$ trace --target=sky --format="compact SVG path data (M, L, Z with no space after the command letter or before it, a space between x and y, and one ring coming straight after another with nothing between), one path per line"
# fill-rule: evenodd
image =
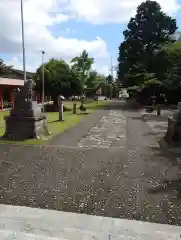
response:
M24 22L25 36L26 58L26 69L29 71L36 71L36 69L41 63L41 52L45 50L45 61L53 57L63 59L68 62L74 57L80 54L83 49L87 50L90 56L94 58L95 62L93 68L103 74L110 74L111 58L114 67L117 63L118 48L123 38L123 33L131 16L134 16L137 6L143 1L137 0L61 0L23 0L24 8ZM22 49L20 0L0 0L0 57L4 60L6 64L13 65L15 68L22 69ZM164 12L176 18L179 27L181 30L181 0L158 0Z

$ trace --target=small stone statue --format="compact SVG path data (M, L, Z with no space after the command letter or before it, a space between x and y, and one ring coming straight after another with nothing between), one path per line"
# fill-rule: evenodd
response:
M15 98L14 107L17 108L22 108L26 107L26 103L32 101L33 93L33 89L35 85L35 82L31 79L30 78L27 82L26 81L24 85L20 90L19 87L15 93Z
M28 101L32 101L33 95L33 90L36 84L35 83L32 79L28 80L27 83L25 83L25 86L27 86L27 92L28 98L27 99Z

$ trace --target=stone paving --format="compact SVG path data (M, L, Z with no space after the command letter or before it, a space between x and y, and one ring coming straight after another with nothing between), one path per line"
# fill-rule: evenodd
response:
M142 115L145 122L147 123L151 130L151 134L154 135L160 145L161 148L170 152L181 155L181 148L178 146L171 145L167 144L164 140L164 136L166 135L168 123L168 117L172 117L174 113L175 110L171 110L162 110L161 112L161 116L156 116L156 112L150 113L146 113L145 109L141 111L141 115Z
M48 146L31 146L11 145L5 144L0 146L0 204L9 204L59 210L70 212L83 213L94 215L121 218L131 219L161 223L181 225L181 159L179 154L175 154L169 153L160 149L159 145L148 124L144 122L140 113L129 108L126 104L118 102L111 106L111 110L103 110L99 116L94 115L97 119L97 123L92 125L93 119L91 116L86 119L88 123L91 118L91 122L88 132L92 132L91 128L96 125L105 133L107 127L102 128L110 124L123 125L125 139L121 143L121 147L97 148L86 148L80 147L72 142L71 146L63 147L57 145L54 147ZM80 125L79 124L76 132L80 132L84 125L88 130L88 124ZM72 132L67 132L67 141L73 139ZM104 115L108 121L100 121ZM119 131L118 136L122 134L122 130L118 127ZM78 139L85 139L85 133ZM119 123L115 123L120 116L121 119ZM111 127L109 127L109 136L111 133ZM126 127L124 124L126 118Z
M146 113L146 111L142 109L141 114L146 122L150 127L154 135L159 139L164 137L167 131L168 122L168 118L169 116L172 117L174 113L174 110L162 110L161 112L161 116L156 116L156 111L152 113Z
M77 146L80 147L96 147L101 148L120 147L124 147L125 143L126 133L126 118L123 113L124 112L118 111L111 111L110 109L107 116L103 116L100 120L100 123L96 125L91 128L87 135L86 135L78 142Z

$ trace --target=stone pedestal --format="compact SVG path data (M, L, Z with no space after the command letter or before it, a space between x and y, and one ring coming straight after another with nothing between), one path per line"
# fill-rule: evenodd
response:
M48 133L46 129L46 121L47 121L45 116L42 116L38 118L32 117L23 117L11 116L7 116L6 118L5 116L6 125L6 129L4 137L9 139L16 140L21 140L35 138L39 138L43 135L47 135Z
M15 102L14 107L10 112L10 116L6 116L5 118L6 128L5 133L3 137L12 140L21 140L35 138L39 138L43 135L49 135L47 124L47 120L45 116L43 114L41 110L41 106L38 105L37 102L31 100L32 81L30 79L29 81L25 83L24 87L15 94Z
M63 105L62 101L59 105L59 121L64 121L63 110Z
M180 143L181 141L181 103L178 103L178 110L174 113L173 117L168 117L168 125L167 132L164 139L165 139L166 142L171 143Z

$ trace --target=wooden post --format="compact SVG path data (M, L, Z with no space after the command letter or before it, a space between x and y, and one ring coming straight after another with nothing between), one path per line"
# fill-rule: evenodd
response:
M14 108L14 89L10 89L11 96L12 108Z
M63 103L62 101L59 105L59 121L64 121L63 110Z
M76 110L78 110L76 108L77 106L75 102L73 105L73 114L76 114Z
M161 114L161 107L159 103L157 106L157 116L160 116Z

